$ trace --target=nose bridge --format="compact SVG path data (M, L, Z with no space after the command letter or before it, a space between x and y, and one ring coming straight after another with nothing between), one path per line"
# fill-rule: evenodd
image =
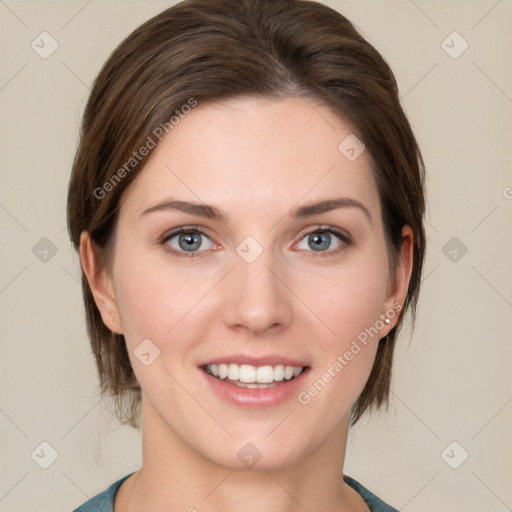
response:
M264 248L249 237L238 246L234 261L234 267L229 285L226 315L226 322L232 326L243 326L254 332L262 332L273 326L284 326L290 322L292 313L289 293L284 285L277 276L279 276L278 264L271 247Z

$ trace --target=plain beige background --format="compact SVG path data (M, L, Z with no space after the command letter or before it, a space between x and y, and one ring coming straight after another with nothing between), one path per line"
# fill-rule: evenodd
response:
M391 406L388 412L363 420L350 434L345 471L395 507L408 512L463 512L512 510L512 264L511 222L512 218L512 1L333 0L324 2L348 16L387 59L398 78L402 100L424 154L428 175L428 253L417 325L411 341L405 330L398 344ZM98 397L96 372L86 335L78 277L80 268L65 231L66 190L81 114L92 82L109 53L136 26L173 3L160 1L26 1L0 0L1 69L0 73L1 157L0 222L2 233L2 256L0 270L0 299L2 330L0 425L2 442L1 453L0 512L69 511L141 465L140 433L117 424L109 415L108 403ZM52 44L59 46L47 59L39 54L50 51Z

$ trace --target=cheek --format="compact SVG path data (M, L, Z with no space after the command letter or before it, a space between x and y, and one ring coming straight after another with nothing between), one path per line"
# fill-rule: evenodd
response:
M385 258L369 257L360 259L361 264L353 260L350 265L341 266L335 271L331 271L329 278L317 279L317 283L322 283L321 292L317 287L315 293L309 292L308 298L312 310L316 311L326 328L320 327L324 334L318 337L323 349L318 351L319 359L314 374L317 390L311 389L312 394L328 386L330 390L331 399L335 401L340 411L356 399L364 386L371 370L378 346L380 330L384 325L380 315L384 312L382 308L386 293L388 275Z
M161 340L176 323L187 314L204 291L202 289L201 280L183 272L177 267L173 269L161 254L151 254L146 251L126 253L118 251L123 254L129 254L125 257L121 256L116 260L115 279L117 283L116 290L116 297L124 327L134 336L141 336Z
M322 312L322 319L329 329L324 330L325 334L317 338L322 349L317 351L318 359L308 386L303 388L297 396L297 400L314 418L321 416L325 420L320 428L325 435L339 424L348 412L362 391L367 381L373 365L379 342L380 317L383 300L385 296L387 274L381 264L348 267L332 274L331 279L324 282L323 294L310 294L310 299L317 311Z
M163 256L154 257L146 252L143 256L133 252L126 258L119 258L116 263L116 296L122 323L125 328L125 339L133 369L142 388L147 390L172 384L168 379L165 368L173 373L189 366L190 355L194 348L204 337L204 330L208 328L211 316L209 312L211 300L202 300L215 283L218 278L213 271L186 271L183 267L173 266ZM136 355L148 352L158 354L154 362L146 367Z
M362 332L375 325L382 311L382 305L385 299L387 283L387 271L382 262L367 259L364 264L340 265L339 269L330 271L327 275L317 275L309 284L307 295L309 304L326 327L326 332L330 331L332 336L325 336L326 340L332 339L332 343L340 348L349 341L356 338Z
M169 273L145 260L144 265L137 265L137 256L132 254L129 261L120 259L117 271L118 286L116 288L116 296L123 326L125 327L125 339L132 367L140 386L153 397L154 390L167 392L172 398L173 389L172 382L164 368L172 369L174 365L183 366L183 361L186 355L186 338L180 337L182 325L186 323L187 314L197 300L199 291L188 285L178 272ZM173 350L168 350L171 343Z

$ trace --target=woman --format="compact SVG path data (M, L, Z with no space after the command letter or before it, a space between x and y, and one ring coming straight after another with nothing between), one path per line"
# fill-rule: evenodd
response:
M80 145L76 155L68 194L68 226L72 242L80 255L88 331L98 367L102 392L116 397L120 422L143 428L143 466L79 507L77 511L212 511L251 510L393 511L391 507L342 471L348 430L365 413L388 403L394 344L407 310L415 314L425 253L423 161L411 128L400 106L395 78L382 57L341 14L319 3L296 0L186 0L154 17L133 32L111 55L95 82L84 114Z

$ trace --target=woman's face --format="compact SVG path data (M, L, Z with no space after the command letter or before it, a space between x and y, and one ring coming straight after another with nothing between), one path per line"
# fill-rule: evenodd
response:
M124 334L135 374L142 388L145 411L175 441L180 441L214 463L238 469L257 462L259 468L289 467L318 448L339 443L345 434L350 409L367 381L379 341L397 321L396 300L401 299L391 287L378 193L370 167L370 156L353 136L350 127L324 107L297 98L281 100L240 98L220 103L199 104L159 143L140 175L125 194L120 212L110 287L115 306L103 317L111 329ZM386 312L394 317L388 327L383 321Z

